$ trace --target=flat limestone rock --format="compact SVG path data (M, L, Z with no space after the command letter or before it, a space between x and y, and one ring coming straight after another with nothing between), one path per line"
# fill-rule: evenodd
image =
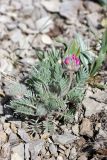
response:
M96 101L93 99L89 98L85 98L82 103L84 108L85 108L85 115L86 117L91 116L94 114L95 116L96 113L100 113L105 107L106 109L106 105L104 103L100 103Z

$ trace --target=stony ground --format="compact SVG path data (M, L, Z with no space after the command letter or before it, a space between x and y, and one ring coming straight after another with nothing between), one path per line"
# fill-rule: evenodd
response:
M74 37L77 32L82 34L87 44L91 46L96 52L96 54L100 47L96 45L96 38L92 32L94 32L100 35L104 28L104 19L106 15L106 11L104 8L90 0L86 1L78 0L52 0L48 1L44 0L0 0L0 102L0 116L1 114L0 123L0 160L107 160L107 89L103 90L87 86L87 90L86 95L80 107L73 118L72 124L67 124L60 127L62 134L52 134L46 133L33 135L28 133L25 126L25 122L23 122L19 119L13 119L13 112L4 105L9 103L9 101L12 95L8 89L9 82L20 81L27 76L29 70L36 61L36 49L38 48L42 49L48 46L56 45L55 39L59 37L69 42ZM103 79L100 83L106 83L107 76L107 72L103 70L102 75Z

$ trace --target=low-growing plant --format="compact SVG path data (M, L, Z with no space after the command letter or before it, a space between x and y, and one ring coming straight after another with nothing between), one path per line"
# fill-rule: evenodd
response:
M63 50L53 48L46 51L39 51L37 54L38 58L38 62L33 67L31 72L27 81L26 88L23 84L19 85L18 83L15 88L13 84L12 86L15 90L16 98L10 102L10 106L14 109L16 113L21 113L21 114L34 117L35 121L44 126L46 130L50 130L52 122L55 126L55 119L60 120L67 121L71 121L74 114L78 105L82 100L84 96L87 82L91 75L94 76L98 70L101 66L106 54L107 48L107 31L106 31L102 42L102 46L99 54L97 58L86 46L82 39L79 35L65 51L61 51ZM17 91L22 90L19 88L24 88L24 89L21 95L16 94L16 89Z

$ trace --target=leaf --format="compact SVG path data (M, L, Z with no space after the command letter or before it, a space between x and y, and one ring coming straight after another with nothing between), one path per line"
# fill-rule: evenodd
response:
M101 67L103 62L104 62L105 58L106 58L107 50L107 28L103 34L102 41L102 45L98 56L94 62L93 63L90 70L90 76L94 76L98 71Z

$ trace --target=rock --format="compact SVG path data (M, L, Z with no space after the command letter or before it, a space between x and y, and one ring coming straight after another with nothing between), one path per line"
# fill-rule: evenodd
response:
M79 138L76 138L78 137L71 134L65 134L61 135L53 135L52 137L55 143L59 143L63 145L72 143Z
M48 35L44 34L41 36L41 39L44 44L51 45L52 44L52 40Z
M16 1L12 1L11 4L14 8L16 10L20 10L22 6L22 4L20 2Z
M20 41L23 37L21 30L17 29L16 29L12 31L11 31L9 36L11 40L11 41L15 43L20 42Z
M101 103L103 103L107 104L107 90L104 91L98 90L97 91L94 95L93 93L93 96L89 96L92 98Z
M86 1L85 0L84 5L90 12L95 12L101 10L102 8L99 4L91 1Z
M100 128L98 136L98 137L102 138L101 137L105 139L107 138L107 131L106 131L101 128Z
M12 148L11 151L12 149L11 160L24 160L24 145L25 144L21 143L19 145L12 147Z
M7 29L5 25L1 23L0 24L0 40L4 39L5 37L6 39L7 33Z
M25 143L26 141L26 143L30 141L30 137L29 136L25 131L24 129L18 129L18 134Z
M50 31L50 29L53 29L54 25L52 19L48 16L44 16L46 17L43 17L37 20L36 23L36 27L37 31L42 33L46 33Z
M3 144L7 142L7 138L8 138L5 132L4 131L0 131L0 145Z
M15 145L19 143L19 139L16 134L12 133L10 133L9 137L9 141L11 145Z
M42 150L42 148L44 145L44 140L42 140L38 139L40 140L35 140L30 142L29 145L29 150L31 155L31 159L36 159L36 158L41 150Z
M80 149L81 148L84 146L86 142L84 138L82 137L78 140L77 139L77 143Z
M9 73L7 74L12 73L13 69L13 67L12 62L8 59L4 57L5 58L1 57L3 58L0 58L0 72L3 73Z
M11 131L10 127L6 129L5 132L8 136L9 135L12 133L12 129Z
M81 155L78 159L79 160L88 160L86 156L85 155Z
M50 1L42 0L41 3L46 10L50 12L59 12L59 8L61 4L59 1L59 0Z
M57 148L53 143L49 145L49 151L50 151L52 155L56 155L57 153Z
M15 124L16 123L11 123L11 128L14 133L17 133L17 128Z
M18 26L21 30L23 32L27 34L37 34L38 32L29 28L27 28L26 24L22 23L19 23Z
M45 156L47 151L45 147L46 146L43 146L41 151L41 155Z
M4 160L6 160L10 159L10 143L4 143L6 144L2 145L1 153L0 154L0 158L4 158L3 159ZM1 160L2 160L2 159L1 159Z
M93 13L87 15L87 18L88 24L91 28L92 26L96 28L99 26L99 21L101 17L100 16L97 12L93 12Z
M4 130L3 129L3 126L0 122L0 131Z
M3 107L0 103L0 115L3 115L4 114Z
M55 157L52 157L48 160L55 160Z
M83 106L85 109L85 114L86 118L88 116L90 116L97 113L102 112L100 111L106 107L107 106L103 103L99 103L93 99L89 98L84 98L83 103L82 101Z
M10 129L10 123L4 123L3 126L4 130L8 129L9 127Z
M30 159L29 147L29 143L26 143L25 146L25 159L28 160Z
M7 23L11 23L12 22L11 18L4 15L0 15L0 23L6 24Z
M80 125L76 124L72 126L72 130L74 134L78 136L79 134L79 126Z
M62 156L58 156L57 159L58 160L64 160Z
M85 118L84 118L81 125L80 126L80 133L81 135L85 135L89 137L92 137L93 135L93 131L92 124L89 119Z
M9 121L10 123L15 125L17 128L21 128L22 126L22 122L20 121ZM11 125L11 127L12 127L12 126Z
M75 21L77 18L77 13L80 8L82 4L83 3L79 0L74 0L76 1L65 1L61 3L59 11L59 14L64 17L74 22L75 22Z
M16 29L17 25L18 24L13 22L11 23L7 23L6 26L9 31Z
M70 152L69 160L70 159L76 160L75 159L77 156L76 148L74 147L73 147Z

